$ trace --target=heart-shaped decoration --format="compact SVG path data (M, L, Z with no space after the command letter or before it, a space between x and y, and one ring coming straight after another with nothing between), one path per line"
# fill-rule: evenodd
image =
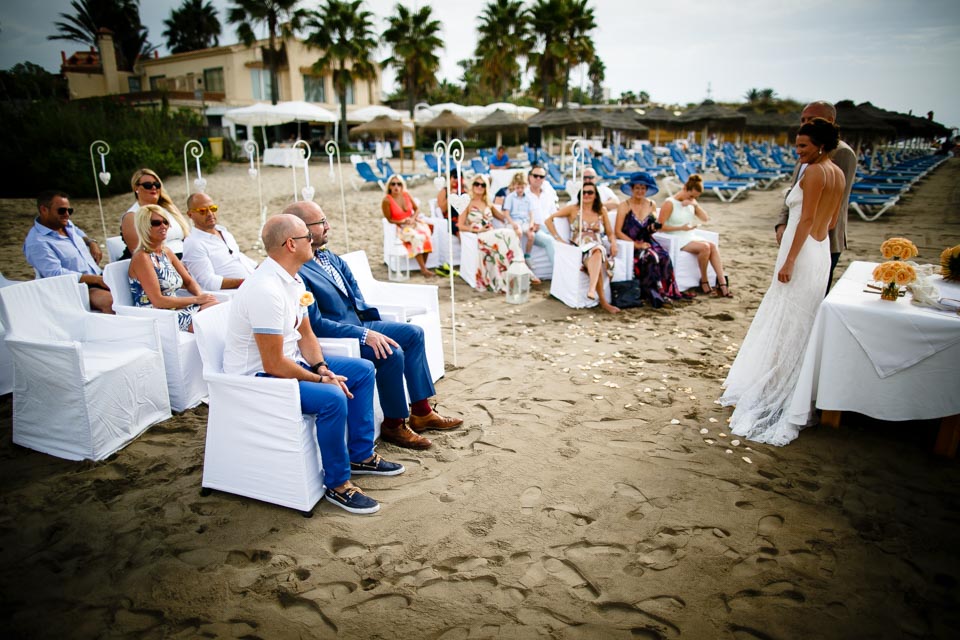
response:
M194 185L197 193L204 193L207 183L206 179L202 178L198 178L194 180Z
M436 189L439 190L443 188L445 184L445 182L443 178L439 176L433 179L433 183Z
M301 189L301 194L304 201L313 201L315 193L315 189L311 186L307 185Z
M465 193L461 194L455 194L448 197L451 206L461 213L465 211L471 199L469 195Z
M112 175L108 172L103 171L98 174L99 178L103 185L108 185Z
M582 186L581 181L567 180L565 185L567 193L572 195L573 198L576 198Z
M248 168L248 173L251 178L256 178L258 174L258 170L254 168Z

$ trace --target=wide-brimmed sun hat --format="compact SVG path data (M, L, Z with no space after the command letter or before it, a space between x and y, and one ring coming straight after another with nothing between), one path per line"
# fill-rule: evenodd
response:
M645 172L635 172L630 175L629 180L620 187L621 191L628 196L632 195L632 187L637 184L641 184L647 187L646 196L650 197L656 194L659 190L655 179L649 174Z

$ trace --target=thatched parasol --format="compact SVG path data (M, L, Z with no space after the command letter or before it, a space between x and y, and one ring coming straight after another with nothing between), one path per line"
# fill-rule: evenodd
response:
M650 128L638 121L635 113L631 111L615 111L611 112L604 112L601 116L601 125L603 129L606 129L636 134L648 133Z
M449 110L444 110L437 116L425 124L421 125L421 129L427 130L434 129L437 131L437 139L439 140L441 136L440 132L445 130L447 139L451 139L450 130L463 130L471 125L468 121Z
M655 108L645 110L643 114L637 113L636 118L639 122L656 128L655 139L654 145L659 146L659 137L661 128L669 128L676 122L676 116L670 111L662 107L653 107Z
M496 145L498 147L502 145L502 134L504 131L517 132L525 132L528 127L528 123L512 116L498 109L478 122L469 127L466 132L468 134L474 134L484 132L495 131L497 136Z
M848 142L856 140L856 150L859 156L859 149L862 142L880 139L887 139L896 137L896 129L882 119L871 114L864 110L860 109L850 100L843 100L836 103L836 123L840 127L841 135Z
M703 149L701 169L705 171L708 141L708 130L735 131L742 130L746 122L746 116L730 108L714 103L711 99L706 101L684 113L676 119L678 124L696 127L702 127L703 133Z
M566 130L569 128L575 130L600 126L600 115L592 111L573 110L565 108L542 111L536 114L527 121L530 126L539 126L545 129L560 129L561 147L560 153L561 171L564 167Z
M349 132L351 136L356 136L366 134L377 135L381 137L387 134L399 134L406 130L409 131L413 129L405 125L400 121L392 118L386 115L381 115L369 121L357 126L351 128Z

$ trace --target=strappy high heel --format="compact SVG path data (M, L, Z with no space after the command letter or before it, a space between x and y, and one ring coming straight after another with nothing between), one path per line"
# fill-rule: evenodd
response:
M732 298L733 296L729 289L729 277L725 275L723 284L718 281L716 292L717 297L723 297Z
M710 285L708 281L700 281L701 292L708 295L714 293L714 291Z

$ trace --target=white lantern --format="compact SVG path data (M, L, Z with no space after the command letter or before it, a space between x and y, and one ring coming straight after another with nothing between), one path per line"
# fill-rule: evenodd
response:
M391 254L387 257L388 277L389 281L404 281L409 280L409 262L404 248L401 243L398 247L395 247Z
M514 262L507 270L506 275L507 281L506 302L512 304L522 304L527 302L529 297L531 277L529 269L523 262Z

